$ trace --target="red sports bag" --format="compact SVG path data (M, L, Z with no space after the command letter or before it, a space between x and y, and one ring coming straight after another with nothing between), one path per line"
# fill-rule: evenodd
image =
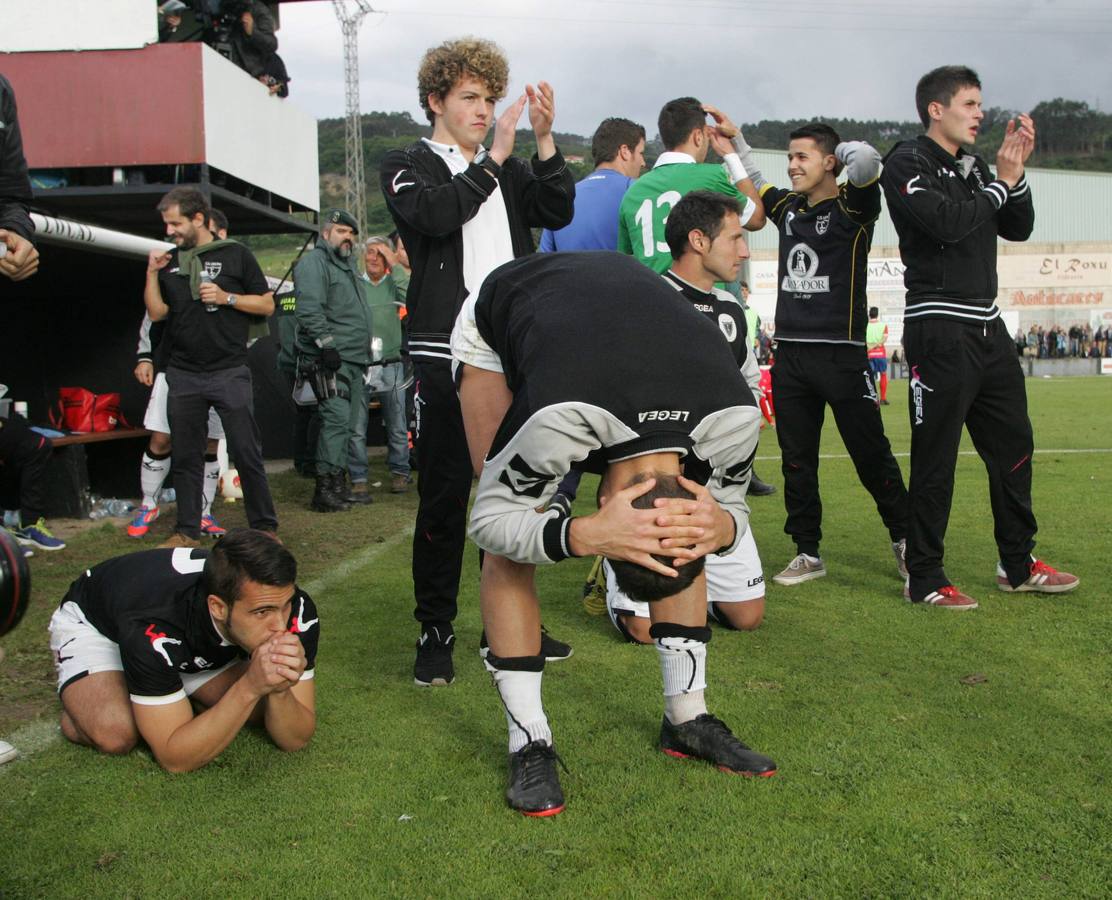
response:
M113 431L119 424L127 424L120 412L120 394L116 392L97 395L81 387L63 387L59 389L58 413L51 412L50 418L55 427L77 433Z

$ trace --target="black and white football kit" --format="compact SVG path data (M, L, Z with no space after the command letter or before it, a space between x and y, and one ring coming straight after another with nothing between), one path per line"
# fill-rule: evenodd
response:
M719 328L691 305L677 302L674 288L632 258L613 252L544 254L509 262L488 275L474 308L474 326L486 352L459 356L458 361L503 372L514 399L495 437L484 466L470 520L470 535L481 548L523 563L553 563L571 555L567 534L571 520L558 508L542 510L573 462L586 471L602 472L608 463L654 452L679 452L688 478L707 484L718 503L736 519L735 541L721 553L732 551L747 529L748 509L744 498L759 431L759 409Z
M200 578L208 550L180 548L144 551L107 560L88 570L73 582L50 622L51 648L55 657L59 693L78 679L102 671L123 671L131 702L142 705L165 705L185 698L231 665L248 657L244 650L221 637L211 617ZM313 679L320 628L315 604L302 590L296 588L287 627L300 638L308 664L300 679Z
M871 146L856 143L838 145L838 157L847 163L849 177L836 196L810 206L804 193L758 185L768 218L779 231L778 293L775 321L776 353L771 375L776 411L776 432L782 456L786 518L784 530L795 542L798 552L817 557L822 536L822 506L818 478L820 440L827 404L832 410L841 437L863 486L869 491L893 542L903 540L907 532L908 494L884 430L866 349L867 305L867 260L875 223L881 209L881 192L877 177L878 158Z
M1024 378L1015 348L997 308L997 239L1025 241L1035 225L1033 203L1025 178L1012 189L994 176L983 158L960 150L955 157L926 135L897 144L886 157L882 183L899 240L907 292L903 343L909 370L909 414L912 432L910 488L911 508L907 558L911 599L919 600L951 582L943 570L944 539L952 500L954 473L963 424L988 470L990 499L1000 560L1013 588L1027 580L1037 526L1031 504L1033 433L1028 415Z

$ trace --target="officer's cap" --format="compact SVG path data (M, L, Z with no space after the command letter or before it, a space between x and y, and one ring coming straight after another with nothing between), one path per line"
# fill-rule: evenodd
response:
M322 227L327 225L342 224L351 227L358 234L358 223L354 217L345 210L338 208L334 208L326 211L322 220Z

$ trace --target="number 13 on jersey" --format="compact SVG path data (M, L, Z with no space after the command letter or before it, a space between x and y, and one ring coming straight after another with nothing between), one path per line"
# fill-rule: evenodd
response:
M671 209L682 198L678 191L668 191L659 195L654 202L652 198L646 198L639 206L634 218L640 229L642 243L641 254L647 261L659 253L670 254L668 245L663 239L668 215Z

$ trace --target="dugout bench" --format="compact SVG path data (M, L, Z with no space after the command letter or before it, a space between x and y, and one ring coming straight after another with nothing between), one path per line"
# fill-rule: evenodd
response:
M138 489L138 467L150 433L146 428L119 428L112 431L68 434L51 440L54 449L47 472L46 513L48 518L87 518L92 508L91 496L114 497L134 497Z

